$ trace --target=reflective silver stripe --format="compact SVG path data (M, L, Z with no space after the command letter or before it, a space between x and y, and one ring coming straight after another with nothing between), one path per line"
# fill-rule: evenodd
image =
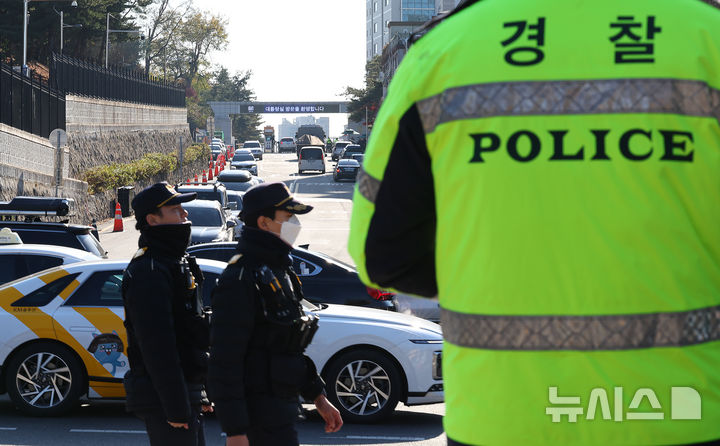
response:
M375 203L377 196L381 183L381 181L371 176L361 167L357 174L356 181L358 185L358 190L361 195L368 200L373 203Z
M671 79L614 79L606 80L505 82L471 85L452 88L417 103L425 134L431 133L440 124L458 120L503 116L595 114L640 113L662 113L715 118L720 121L720 90L712 88L703 81Z
M683 312L622 315L582 316L494 316L467 314L442 309L441 322L445 340L458 346L482 349L501 350L621 350L660 347L686 346L720 340L720 305L701 309Z

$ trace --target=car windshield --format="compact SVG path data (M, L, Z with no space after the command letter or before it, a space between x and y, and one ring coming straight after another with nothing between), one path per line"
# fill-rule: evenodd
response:
M309 160L319 160L323 158L323 154L322 149L304 149L301 151L301 155L302 159Z
M193 226L206 226L219 227L223 224L220 212L216 208L198 207L186 207L185 209L188 213L188 218L192 223Z
M261 145L257 142L247 142L242 146L245 148L259 148L260 146Z
M108 253L95 236L91 234L82 234L77 236L85 249L85 250L100 257L107 258Z
M219 192L211 191L197 191L197 199L202 200L218 201L218 203L221 199L221 195Z
M238 191L246 191L251 187L255 185L255 183L251 181L247 181L245 182L230 182L224 183L225 186L227 190ZM241 207L240 205L238 209L242 208Z
M238 153L234 155L233 160L234 161L254 161L254 156L248 153Z
M241 211L242 209L242 196L239 194L228 194L228 201L231 202L235 202L237 205L237 211Z
M283 138L282 140L281 138L281 142L287 143L291 143L294 142L292 138Z

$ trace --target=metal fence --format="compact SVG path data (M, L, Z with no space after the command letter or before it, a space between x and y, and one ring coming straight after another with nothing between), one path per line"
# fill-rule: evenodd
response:
M62 92L55 90L35 76L27 77L13 70L11 66L0 62L0 122L18 129L43 137L48 137L51 131L57 128L65 129L65 96Z
M51 82L54 87L66 93L109 100L173 107L185 107L185 89L175 84L147 76L143 73L114 67L107 69L101 66L86 61L53 54L51 68Z

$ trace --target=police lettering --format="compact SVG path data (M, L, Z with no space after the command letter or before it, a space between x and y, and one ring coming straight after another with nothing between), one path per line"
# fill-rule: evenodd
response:
M591 129L587 138L589 145L577 147L567 147L564 139L570 130L551 130L547 132L549 137L544 139L545 134L537 134L529 130L519 130L513 133L505 140L504 147L509 157L516 161L523 163L532 161L540 157L546 147L552 147L546 159L550 161L579 161L587 159L594 161L609 161L620 156L629 161L646 161L656 153L662 153L659 159L663 161L692 162L694 158L693 133L674 130L657 130L634 128L626 130L619 134L615 131L604 129ZM484 163L491 153L499 150L503 144L503 138L495 133L477 133L469 135L475 143L470 163Z

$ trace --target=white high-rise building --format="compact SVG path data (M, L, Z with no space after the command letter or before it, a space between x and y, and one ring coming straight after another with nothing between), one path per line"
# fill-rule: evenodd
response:
M291 122L284 118L283 118L282 122L278 126L278 135L277 139L288 137L294 137L297 131L298 127L295 123L291 123Z
M291 122L284 118L278 126L278 139L286 137L294 137L300 125L320 125L324 130L326 135L330 137L329 129L330 119L327 117L314 118L316 117L309 115L307 116L303 116L297 117Z
M368 60L382 53L383 47L390 42L391 37L388 25L392 22L425 22L429 20L439 12L452 9L460 0L366 0L366 59Z

